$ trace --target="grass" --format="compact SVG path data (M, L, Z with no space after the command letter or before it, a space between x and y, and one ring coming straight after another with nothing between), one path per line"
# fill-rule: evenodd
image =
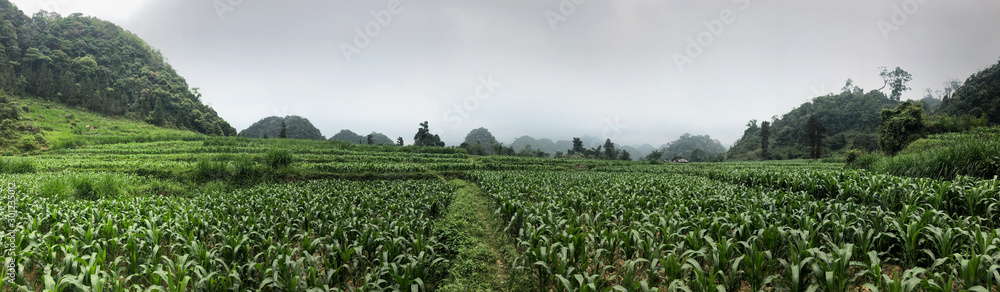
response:
M49 102L39 98L20 97L20 103L28 107L28 112L24 114L30 121L42 129L48 149L71 149L90 144L136 143L173 140L201 140L208 136L188 131L164 128L133 120L122 118L108 117L69 107L53 102Z
M955 179L958 175L989 179L1000 175L1000 126L990 128L978 128L968 132L934 135L926 139L922 139L912 143L898 155L893 157L884 157L877 153L864 155L858 158L857 162L850 167L901 176L934 178L939 179Z
M34 162L29 158L1 157L0 158L0 173L8 173L12 174L25 173L33 173L37 171L37 168Z
M436 232L445 245L453 248L447 256L451 262L446 278L438 291L530 291L530 279L517 273L512 273L511 265L517 253L509 238L498 231L498 221L493 215L493 207L476 184L456 179L450 182L459 188L446 216L435 225Z

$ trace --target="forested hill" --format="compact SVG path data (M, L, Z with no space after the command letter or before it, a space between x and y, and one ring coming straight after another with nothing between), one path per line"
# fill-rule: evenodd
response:
M785 114L770 121L770 142L769 159L787 159L806 158L810 156L809 142L806 132L806 125L811 116L815 115L827 132L824 140L823 151L828 152L854 148L877 149L878 143L876 129L880 123L880 114L883 109L895 107L899 102L892 100L883 93L875 90L864 93L862 89L848 85L849 89L837 94L816 97ZM727 158L741 160L761 158L761 127L755 119L748 123L744 134L727 153Z
M133 119L163 127L189 130L212 135L235 135L236 131L211 108L202 103L197 89L190 89L187 84L164 59L160 52L135 35L112 23L92 17L85 17L78 13L63 17L55 13L40 12L28 17L9 1L0 0L0 90L16 96L32 96L88 110L103 115Z
M308 119L298 116L293 115L291 116L281 117L273 116L262 119L240 132L241 135L249 138L284 138L301 139L324 140L325 138L321 133ZM285 133L284 137L280 134L284 128Z
M1000 61L986 69L970 76L961 87L956 90L952 96L944 98L941 106L938 112L952 116L971 115L977 117L985 116L990 124L1000 124Z

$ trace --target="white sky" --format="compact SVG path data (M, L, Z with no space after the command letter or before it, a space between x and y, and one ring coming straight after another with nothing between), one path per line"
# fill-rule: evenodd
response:
M612 138L616 143L661 145L685 133L708 134L729 146L739 138L748 119L763 120L786 112L817 95L839 90L849 77L866 90L882 87L878 66L901 67L914 75L904 98L920 99L925 87L938 88L948 79L962 79L1000 60L1000 40L993 31L1000 26L1000 2L984 0L930 1L886 1L856 0L834 1L801 0L665 1L585 1L552 28L546 11L562 16L559 6L574 2L551 0L473 1L403 0L387 25L377 25L378 34L348 62L342 51L342 44L354 44L356 29L378 21L371 13L386 10L388 1L240 0L12 0L29 15L44 7L66 15L79 12L115 22L160 49L191 87L200 87L206 101L239 131L265 116L294 114L308 118L328 137L345 128L360 133L378 131L394 138L400 135L410 144L419 122L427 120L450 146L459 143L470 129L486 127L505 144L522 135L560 140L586 135ZM500 84L488 99L482 100L464 117L448 111L474 93L484 77ZM689 48L688 38L707 40L712 31L705 22L723 24L697 58L679 70L673 55ZM885 38L878 21L898 26ZM220 15L215 3L236 3ZM727 10L732 15L723 23L719 15Z

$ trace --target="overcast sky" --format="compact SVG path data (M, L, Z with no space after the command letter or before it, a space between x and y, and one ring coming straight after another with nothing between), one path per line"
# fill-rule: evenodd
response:
M962 79L1000 60L1000 41L994 30L1000 26L1000 1L980 0L930 1L815 0L655 1L538 0L466 1L403 0L395 7L393 1L261 0L11 0L30 15L42 8L65 15L77 12L109 20L140 36L160 51L192 87L200 87L203 100L240 131L266 115L298 115L308 118L328 137L345 128L362 134L376 131L411 142L419 122L427 120L449 145L457 145L472 128L486 127L505 144L522 135L558 140L585 135L610 138L617 143L661 145L685 133L710 135L729 147L742 133L749 119L765 120L788 111L815 96L839 90L848 77L867 91L882 87L878 66L900 67L914 75L904 99L921 99L924 88L939 88L946 79Z

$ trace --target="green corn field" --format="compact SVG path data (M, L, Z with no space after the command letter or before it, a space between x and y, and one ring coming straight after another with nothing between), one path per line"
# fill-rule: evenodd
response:
M1000 275L1000 181L961 176L948 180L894 176L861 170L846 170L839 164L802 162L772 163L651 164L642 162L553 159L397 151L388 147L345 146L319 142L295 144L241 139L219 139L96 145L51 151L37 156L3 158L6 168L0 179L5 189L4 256L2 291L538 291L997 291ZM488 208L482 216L454 222L458 199ZM269 157L287 152L291 162L274 163ZM462 286L478 280L484 289ZM491 226L477 235L472 226Z

